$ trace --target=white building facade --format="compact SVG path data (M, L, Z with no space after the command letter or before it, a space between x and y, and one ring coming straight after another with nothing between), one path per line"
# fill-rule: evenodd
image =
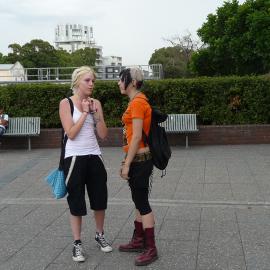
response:
M98 46L95 41L93 35L93 27L89 26L85 26L80 24L58 24L55 30L55 49L61 49L65 50L70 53L80 49L88 48L92 48L96 49L97 57L96 66L122 66L122 57L116 56L107 56L103 57L102 46Z
M122 66L122 57L116 56L104 56L103 59L103 65L106 66Z
M0 64L0 81L6 81L13 82L26 81L27 79L25 75L25 71L23 66L18 61L14 64Z
M102 46L98 46L95 42L94 38L93 37L93 28L90 26L84 26L80 24L58 24L55 30L55 45L56 49L61 49L65 50L70 53L71 53L77 50L87 48L92 48L96 49L97 54L97 58L96 65L101 65L102 63Z

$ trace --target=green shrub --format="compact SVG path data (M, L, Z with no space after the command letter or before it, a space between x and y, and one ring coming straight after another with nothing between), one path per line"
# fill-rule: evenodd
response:
M197 113L199 124L259 124L270 123L270 78L262 76L258 77L253 77L222 77L187 79L172 79L164 80L146 81L143 88L151 103L167 113ZM4 107L6 112L12 117L19 116L41 116L41 127L61 127L58 111L59 102L63 97L71 95L70 84L62 84L46 83L32 84L28 84L11 84L0 87L0 107ZM106 121L109 127L121 126L121 116L127 106L128 98L121 95L116 81L97 81L95 87L93 96L102 102Z

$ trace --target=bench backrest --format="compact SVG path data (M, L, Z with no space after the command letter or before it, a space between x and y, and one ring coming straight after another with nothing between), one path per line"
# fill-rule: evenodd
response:
M17 136L30 135L34 136L35 135L39 135L40 133L40 117L13 117L9 118L9 123L8 128L5 134L4 135L10 136L12 135Z
M160 124L164 127L167 132L194 132L198 131L196 118L196 114L168 114L168 117L166 121Z

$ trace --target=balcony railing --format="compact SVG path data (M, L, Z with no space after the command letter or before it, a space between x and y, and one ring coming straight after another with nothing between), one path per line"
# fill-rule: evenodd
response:
M12 74L8 75L6 71L2 76L0 71L0 83L14 83L37 82L45 82L43 81L52 82L70 82L72 73L76 67L49 67L45 68L26 68L22 70L12 70ZM97 79L104 80L116 80L119 78L119 74L121 70L127 67L133 67L132 66L97 66L93 67L97 75ZM163 70L161 64L155 64L151 65L135 65L140 67L144 74L144 78L147 80L158 80L163 78Z

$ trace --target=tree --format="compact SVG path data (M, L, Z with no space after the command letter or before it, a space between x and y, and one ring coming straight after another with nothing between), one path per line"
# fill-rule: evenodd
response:
M6 61L8 63L14 63L18 61L26 68L35 68L58 67L64 67L88 65L93 66L95 65L96 57L97 57L95 49L87 48L78 50L70 54L64 50L56 50L49 42L38 39L35 39L21 46L15 43L9 45L9 49L11 49L11 51L7 56L3 56L3 61ZM2 61L1 58L0 56L0 61Z
M199 42L194 40L188 31L187 35L181 36L177 36L170 38L164 40L171 43L172 47L167 47L156 50L152 55L149 61L149 64L163 64L164 78L172 78L187 77L190 75L189 68L189 64L193 53L198 47Z
M80 49L76 51L71 54L72 62L73 66L80 66L84 65L93 66L95 65L96 57L97 59L96 49L90 48L86 48L84 49Z
M9 63L15 63L17 61L21 61L21 52L22 48L19 44L15 43L11 44L7 47L13 52L7 54L6 59L6 61Z
M26 43L22 48L22 53L23 61L27 61L29 62L28 66L33 67L51 67L58 66L58 59L57 57L55 48L46 41L35 39L37 40L33 40L29 43Z
M72 59L72 55L68 52L62 49L58 49L57 51L56 49L56 53L58 60L58 66L61 67L68 67L73 66Z
M199 74L201 76L214 76L216 71L214 67L212 62L212 58L211 51L207 48L201 48L200 51L193 54L191 60L189 67L191 71L192 71Z
M189 31L187 31L187 34L183 36L180 36L178 35L174 37L167 39L163 39L166 41L170 43L171 43L172 46L177 48L179 49L179 53L182 55L183 59L186 64L186 66L188 66L191 59L192 54L196 51L198 50L200 42L199 41L194 39Z
M208 15L207 20L198 31L198 34L205 46L192 56L191 65L192 70L199 75L230 75L263 74L268 72L270 67L270 34L269 30L270 26L270 0L248 0L240 6L237 0L224 2L223 6L217 9L217 13Z
M58 60L57 56L56 51L52 45L45 41L39 39L35 39L21 46L17 43L9 45L9 48L13 51L7 55L7 61L11 63L15 63L16 61L20 61L24 67L28 68L47 67L51 67L58 66Z
M6 56L4 56L1 52L0 55L0 64L5 64L6 62Z
M163 68L164 76L164 78L175 78L184 77L186 74L186 66L182 55L179 51L179 48L175 47L168 47L164 48L161 48L155 51L152 55L149 61L149 64L162 64Z

